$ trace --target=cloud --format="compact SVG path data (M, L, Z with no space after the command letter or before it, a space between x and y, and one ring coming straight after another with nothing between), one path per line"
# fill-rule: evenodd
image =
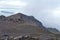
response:
M54 17L60 18L60 7L58 7L53 10L52 11Z
M2 6L3 8L6 7L6 8L9 7L9 8L11 7L13 8L13 7L20 7L21 8L21 7L25 7L28 4L22 1L18 1L18 0L15 1L12 1L12 0L11 1L0 1L0 9ZM9 7L9 6L11 6Z
M21 1L6 1L5 3L6 3L6 5L11 5L11 6L19 6L20 7L26 6L27 4L25 2L21 2ZM7 2L7 3L6 2Z
M7 16L17 13L15 12L20 12L21 11L22 12L25 6L26 8L27 4L27 3L20 0L0 0L0 11L0 15L4 15ZM5 13L1 12L1 11L5 11L9 12L12 11L14 13Z
M11 14L14 12L8 11L1 11L2 13L9 14L7 13Z

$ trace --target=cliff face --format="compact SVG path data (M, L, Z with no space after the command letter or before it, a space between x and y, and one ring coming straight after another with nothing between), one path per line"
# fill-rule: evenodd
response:
M17 14L6 17L4 16L0 16L0 36L7 34L7 35L11 36L24 35L30 35L28 34L34 35L47 34L53 34L50 32L43 26L41 22L40 22L32 16L28 16L21 13L17 13Z

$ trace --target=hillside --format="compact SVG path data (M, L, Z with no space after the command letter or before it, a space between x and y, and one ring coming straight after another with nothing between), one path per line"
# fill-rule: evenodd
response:
M45 34L47 37L47 34L53 34L47 30L42 24L41 22L40 22L32 16L28 16L21 13L18 13L7 17L6 17L2 15L1 17L0 15L0 36L5 35L13 36L14 38L14 36L25 35L31 35L36 36L34 35L38 36L36 35L40 36L40 34Z

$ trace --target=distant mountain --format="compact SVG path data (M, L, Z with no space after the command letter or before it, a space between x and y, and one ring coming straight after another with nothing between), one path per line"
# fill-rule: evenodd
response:
M40 38L40 34L41 36L44 40L45 36L47 37L51 36L52 37L55 35L53 33L47 30L48 29L44 27L41 22L36 19L32 16L28 16L21 13L19 13L6 17L2 15L1 17L0 15L0 38L2 35L6 35L4 34L15 37L16 36L22 35L26 35L39 36Z
M54 35L58 38L60 38L60 31L55 28L47 28L48 30L49 31L54 34L56 34Z
M55 34L60 34L60 31L55 28L47 28L49 31Z
M46 28L49 30L55 32L60 32L55 28Z

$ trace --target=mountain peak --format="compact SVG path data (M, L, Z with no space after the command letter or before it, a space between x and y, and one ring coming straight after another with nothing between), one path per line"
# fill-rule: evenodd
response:
M21 13L16 13L15 16L27 16Z
M21 20L25 22L30 22L28 23L32 22L30 23L36 23L38 25L42 26L42 23L40 22L32 16L29 16L21 13L17 13L8 17L9 18L15 20L13 21L20 20Z
M25 15L21 13L17 13L8 17L14 18L18 18L26 16L27 15Z

